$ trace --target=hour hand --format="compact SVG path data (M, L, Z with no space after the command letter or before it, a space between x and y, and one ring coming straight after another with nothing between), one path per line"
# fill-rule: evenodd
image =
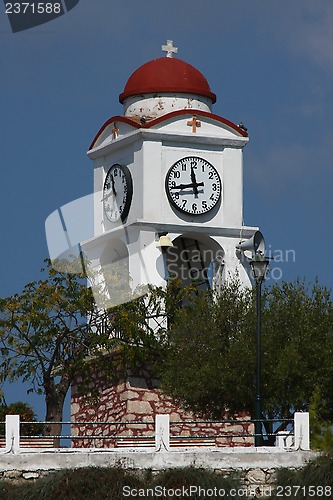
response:
M111 176L112 191L115 197L117 194L115 187L115 182L113 176Z
M194 188L194 189L199 186L204 186L204 182L201 182L199 183L180 184L175 186L173 186L169 189L179 189L181 190L187 188Z

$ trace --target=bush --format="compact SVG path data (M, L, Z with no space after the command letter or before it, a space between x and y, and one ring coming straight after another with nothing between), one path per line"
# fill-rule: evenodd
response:
M321 498L333 498L333 458L329 455L325 455L312 462L302 469L296 470L283 469L278 472L276 482L276 490L271 499L285 498L289 497L294 499L311 500Z
M32 408L26 403L22 402L16 402L9 405L4 404L0 406L0 422L4 422L6 415L20 415L21 422L32 422L37 421L36 415ZM20 431L21 435L28 436L39 435L43 433L43 424L22 424ZM0 433L3 437L5 434L5 425L0 423Z
M80 468L82 469L56 471L32 483L28 482L18 486L4 484L4 488L0 488L0 492L3 491L3 496L0 496L0 500L53 500L61 498L63 500L124 500L122 487L127 485L133 488L138 488L143 487L140 479L123 469L113 468Z
M46 476L33 482L26 481L21 485L15 485L0 481L0 500L54 500L60 498L64 500L121 500L137 498L145 500L156 498L152 493L144 494L144 490L160 487L165 488L166 492L162 499L171 500L185 498L205 500L214 498L216 500L230 498L237 500L245 498L244 487L237 476L226 478L214 471L191 467L185 468L164 470L155 475L150 471L144 471L140 474L120 468L84 468L73 470L63 470L50 473ZM282 469L278 472L276 482L272 486L272 492L270 496L271 500L285 498L308 500L323 498L333 498L333 456L326 455L321 457L299 470ZM194 493L188 497L186 493L182 496L172 494L173 490L180 488L189 488L189 486L199 486L207 492L206 497L201 490L201 495ZM136 490L134 497L127 489L128 494L124 495L124 486ZM211 491L216 488L216 494L212 496ZM235 496L238 489L241 495ZM235 489L230 496L231 488Z
M128 488L126 496L123 490L124 486L137 490L136 498L147 499L158 498L149 494L145 497L142 490L152 489L157 486L164 487L168 490L185 487L192 485L207 489L225 489L226 495L220 496L198 496L194 494L190 496L162 496L167 500L175 498L187 498L204 500L210 498L225 500L227 493L231 488L241 488L240 482L224 477L214 472L201 469L190 468L165 470L154 476L150 471L142 471L142 475L118 468L82 468L74 470L65 470L54 472L32 483L28 482L19 486L4 483L0 483L0 500L52 500L60 498L64 500L118 500L133 499ZM232 498L236 500L242 497L234 496Z
M195 487L201 487L201 491L193 492L189 498L194 500L198 499L205 500L213 498L216 499L224 499L228 498L231 489L244 491L244 488L238 479L232 478L226 478L222 475L210 470L191 467L186 468L168 469L159 473L154 479L150 487L157 485L164 487L171 493L167 496L163 497L169 500L175 500L181 498L187 498L185 491L184 496L172 495L172 491L184 488L189 493L190 486ZM242 496L234 496L233 494L232 499L239 500ZM212 495L211 492L216 490L216 494ZM206 490L206 495L202 492Z

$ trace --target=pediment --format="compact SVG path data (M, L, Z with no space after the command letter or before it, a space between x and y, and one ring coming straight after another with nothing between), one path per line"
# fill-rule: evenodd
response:
M241 139L247 143L248 135L244 130L232 122L218 115L203 111L186 109L169 113L154 119L149 119L149 117L135 117L115 116L109 119L101 128L96 135L90 146L89 150L95 149L113 142L125 137L138 130L149 130L162 133L182 136L203 137L207 137L225 139Z

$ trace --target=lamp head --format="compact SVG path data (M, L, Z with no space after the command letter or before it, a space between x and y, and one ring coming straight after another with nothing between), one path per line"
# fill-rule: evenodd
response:
M169 236L168 237L168 233L158 233L159 239L156 245L158 247L162 249L166 249L174 246Z

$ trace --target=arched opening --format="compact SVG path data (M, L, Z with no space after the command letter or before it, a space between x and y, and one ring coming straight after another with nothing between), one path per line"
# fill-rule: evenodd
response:
M132 291L131 284L131 279L129 271L129 256L127 247L125 243L119 239L113 239L108 242L101 255L100 260L100 267L101 279L103 283L103 287L105 294L106 307L108 308L128 301Z
M224 251L216 241L207 236L195 233L187 233L186 235L182 235L173 240L173 247L168 248L167 255L168 276L180 279L186 285L194 282L199 290L201 289L206 290L215 288L217 281L222 282L223 276L224 260L223 262Z

